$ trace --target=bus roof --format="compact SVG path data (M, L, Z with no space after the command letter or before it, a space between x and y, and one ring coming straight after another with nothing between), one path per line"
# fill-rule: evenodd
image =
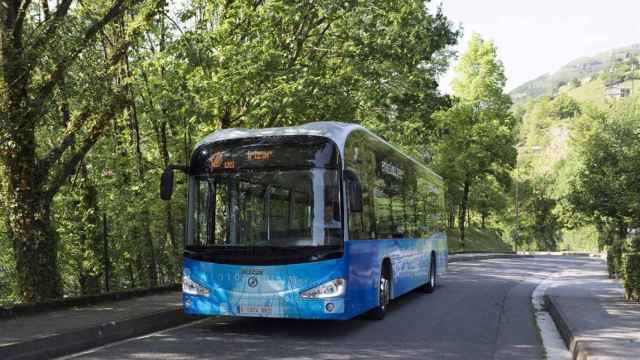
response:
M441 179L441 177L421 162L410 156L362 126L357 124L339 122L327 121L325 122L312 122L297 126L287 127L279 127L256 129L237 128L221 129L210 134L196 144L194 150L201 146L221 141L236 139L272 136L306 135L309 136L319 136L328 138L335 142L339 149L341 156L344 156L344 148L349 134L357 130L364 131L382 143L391 148L425 170Z

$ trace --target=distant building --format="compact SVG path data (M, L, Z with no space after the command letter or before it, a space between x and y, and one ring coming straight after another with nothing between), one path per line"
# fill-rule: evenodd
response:
M624 81L615 83L606 86L605 91L605 97L610 100L615 100L631 96L633 92L633 81Z

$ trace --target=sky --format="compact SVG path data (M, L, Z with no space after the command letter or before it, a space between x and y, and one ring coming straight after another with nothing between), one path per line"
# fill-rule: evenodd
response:
M615 48L640 43L640 0L443 0L433 0L429 7L432 9L441 3L445 14L455 25L463 27L464 35L456 49L460 55L465 49L471 34L478 33L485 39L493 41L498 50L498 56L504 65L507 78L507 91L543 74L553 72L572 60L584 56L589 56ZM454 78L453 63L447 74L440 79L440 89L446 93L450 93L450 82Z

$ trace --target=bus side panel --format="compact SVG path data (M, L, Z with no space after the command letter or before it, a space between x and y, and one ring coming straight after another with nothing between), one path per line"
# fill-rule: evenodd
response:
M432 237L432 241L434 249L436 252L436 257L437 275L439 276L443 274L447 271L448 267L448 248L447 237L446 232L441 232L436 234Z
M345 249L347 249L349 258L348 263L347 302L347 311L351 316L355 316L371 309L377 305L377 286L381 263L380 250L381 241L371 240L353 240L345 242Z
M429 257L432 242L427 239L406 238L394 240L396 249L392 256L393 270L392 296L395 298L412 290L427 282L428 275Z
M391 259L393 280L392 287L392 297L396 298L426 283L428 279L428 273L431 249L438 249L441 245L440 239L410 239L361 240L348 241L349 269L348 286L347 290L348 296L348 310L351 316L355 316L371 309L378 305L378 284L383 258Z

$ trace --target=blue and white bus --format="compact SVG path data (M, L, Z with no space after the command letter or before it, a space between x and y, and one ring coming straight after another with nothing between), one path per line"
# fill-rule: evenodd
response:
M428 168L359 125L333 122L317 122L295 127L260 129L226 129L212 133L196 145L188 168L182 168L188 175L188 208L183 277L183 303L185 313L203 315L247 316L310 319L349 319L366 312L378 320L384 317L389 301L419 287L428 293L435 289L438 277L446 271L448 251L443 222L444 201L442 179ZM173 179L171 166L163 173L161 193L164 200L170 197Z

